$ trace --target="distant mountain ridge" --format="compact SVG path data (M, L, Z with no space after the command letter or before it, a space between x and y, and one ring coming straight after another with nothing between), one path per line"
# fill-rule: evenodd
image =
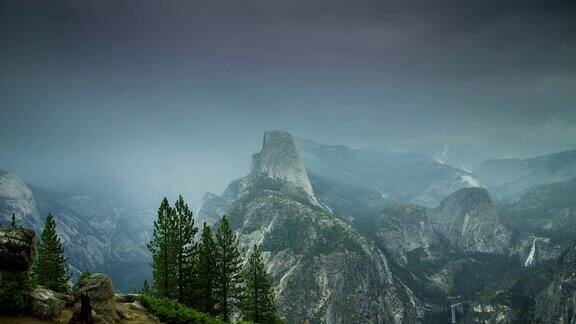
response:
M262 151L256 155L251 173L238 181L240 185L236 199L228 205L227 212L231 224L237 232L242 246L249 252L253 244L259 244L269 268L280 305L280 310L289 322L330 322L343 323L365 321L395 323L418 323L424 314L420 303L410 290L390 271L386 256L374 245L351 226L334 216L330 209L318 202L306 189L309 182L301 161L296 161L299 157L290 135L284 132L266 132L265 142L279 144L274 148L263 145ZM265 170L282 170L280 175L276 172L262 172L261 163L265 160L267 164ZM291 161L272 158L276 156L288 156ZM198 215L208 215L212 213L200 210Z
M311 178L317 178L321 181L354 188L379 192L389 199L414 203L428 207L436 207L441 200L454 191L461 188L483 186L471 172L441 163L414 153L399 153L367 149L356 149L340 145L329 145L319 144L309 140L296 139L296 144L301 153L304 164Z
M576 178L576 150L572 150L523 160L517 159L510 159L488 160L481 164L475 171L482 182L486 183L491 190L498 196L505 199L515 199L524 192L532 187L543 184L570 180Z
M0 177L0 223L4 227L9 226L11 215L14 214L19 225L34 230L38 236L41 232L45 218L49 212L54 215L57 226L57 232L64 246L65 254L69 261L70 270L77 275L80 271L106 272L111 274L117 286L120 290L137 288L148 275L147 265L149 257L145 245L147 241L147 228L141 221L142 217L133 217L138 214L130 208L117 203L102 201L86 196L77 196L58 193L28 185L13 173L4 172Z

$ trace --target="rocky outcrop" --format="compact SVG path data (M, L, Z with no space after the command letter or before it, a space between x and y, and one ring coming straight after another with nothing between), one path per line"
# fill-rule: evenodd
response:
M120 319L116 310L115 293L112 281L106 274L93 274L78 283L74 288L73 294L76 303L79 304L83 295L88 297L92 308L98 316L103 318L107 324L119 322ZM80 309L81 308L78 304L76 308Z
M212 225L216 222L221 219L232 202L237 198L239 193L241 180L236 180L229 184L221 196L219 196L213 193L206 193L203 197L200 205L195 215L195 221L198 226L199 227L203 226L204 221L208 225Z
M256 178L264 177L283 182L290 186L292 190L303 195L312 201L317 202L305 168L292 137L289 133L281 131L269 131L264 134L263 146L261 152L254 154L252 158L252 166L251 175Z
M412 204L394 204L383 209L382 211L367 227L373 230L377 241L381 247L391 253L399 264L405 266L407 263L406 253L417 249L421 249L425 255L428 255L431 246L439 243L438 239L429 220L426 209L422 207Z
M35 235L33 231L25 229L18 228L16 229L4 230L0 229L0 313L25 313L30 311L30 295L31 286L29 278L29 270L33 263L35 252Z
M27 270L31 267L35 253L35 233L31 230L20 228L15 229L5 230L0 230L0 270L5 271L23 271Z
M487 190L480 188L464 188L455 192L442 201L440 205L430 213L430 218L433 225L436 230L450 241L451 245L467 252L498 253L505 253L508 249L511 237L511 231L502 224L497 214L490 196Z
M535 316L537 321L543 323L576 324L576 244L564 251L561 255L554 273L554 278L552 282L536 300Z
M551 242L550 238L542 237L528 236L516 243L513 247L512 254L519 256L521 264L525 267L535 267L540 265L549 260L555 260L562 253L562 248L558 245Z
M59 298L57 294L51 290L43 287L37 287L30 293L31 301L31 313L34 317L44 319L50 319L54 320L60 317L65 305L65 301Z
M9 224L13 213L19 225L29 228L38 229L41 223L32 191L22 179L13 173L0 172L0 224L5 226Z

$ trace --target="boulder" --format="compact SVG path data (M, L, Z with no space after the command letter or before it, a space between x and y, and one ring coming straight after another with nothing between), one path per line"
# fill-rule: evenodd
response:
M18 229L0 230L0 312L18 313L30 311L30 297L31 287L28 272L33 262L35 251L35 235L33 231L25 229L19 228Z
M20 228L15 229L5 230L0 230L0 270L5 271L23 271L28 270L31 266L34 258L35 250L35 233L31 230Z
M89 296L91 307L96 313L100 317L108 324L118 322L120 319L116 311L115 294L111 278L104 274L93 274L80 282L74 287L74 291L73 293L75 301L79 301L82 295ZM93 317L96 323L97 317Z
M147 309L139 302L141 301L136 301L131 304L130 305L131 308L135 310L145 311Z
M140 294L127 293L125 294L116 294L115 297L115 301L121 303L131 303L138 299L138 297L143 296Z
M31 307L31 311L32 315L38 318L55 320L60 316L65 305L65 302L59 299L55 293L51 290L43 287L37 287L30 293Z

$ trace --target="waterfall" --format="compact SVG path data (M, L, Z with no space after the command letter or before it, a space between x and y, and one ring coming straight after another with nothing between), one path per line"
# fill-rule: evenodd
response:
M455 304L451 305L451 322L452 324L456 324L457 323L456 320L456 313L455 306L458 304Z

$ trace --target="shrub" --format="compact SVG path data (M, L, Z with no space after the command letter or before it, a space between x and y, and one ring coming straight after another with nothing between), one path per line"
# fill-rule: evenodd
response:
M32 288L28 271L21 272L4 272L0 273L0 313L5 314L18 314L26 311L29 309L30 299L29 294Z
M175 301L164 298L147 296L142 295L138 298L145 308L151 313L159 318L160 320L169 324L190 324L194 323L203 324L222 324L223 322L211 317L206 314L187 307Z
M78 278L78 282L80 282L89 277L92 274L88 271L85 271L81 272L81 273Z

